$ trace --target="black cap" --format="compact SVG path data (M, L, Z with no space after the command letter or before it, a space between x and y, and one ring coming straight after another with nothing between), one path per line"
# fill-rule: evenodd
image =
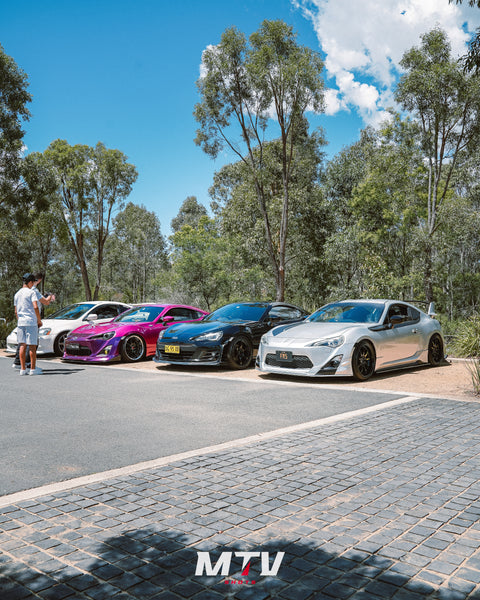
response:
M34 275L31 273L25 273L22 278L24 283L34 282L36 280Z

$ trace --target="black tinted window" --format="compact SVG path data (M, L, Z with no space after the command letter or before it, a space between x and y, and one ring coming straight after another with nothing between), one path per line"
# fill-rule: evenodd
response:
M388 311L387 320L390 321L392 317L402 317L404 321L409 321L409 308L407 305L399 304L395 304L390 307Z
M420 318L420 312L414 308L412 307L408 307L409 319L411 321L417 322Z
M264 304L259 303L257 304L231 304L220 308L213 312L204 319L205 321L240 322L251 322L259 321L265 313L267 306Z
M288 306L273 306L269 313L269 317L273 319L284 320L291 320L300 319L303 315L302 311L294 307Z
M163 316L173 317L175 321L189 320L190 319L196 318L196 313L194 314L195 311L193 311L187 308L181 307L176 307L171 309Z
M117 306L113 305L100 305L94 309L92 314L96 314L98 319L107 319L116 317L119 313L118 314Z

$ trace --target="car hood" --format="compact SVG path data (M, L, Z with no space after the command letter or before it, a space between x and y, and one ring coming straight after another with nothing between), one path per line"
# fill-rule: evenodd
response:
M42 319L42 328L49 328L53 331L65 331L73 329L78 327L80 323L76 320L60 319L51 319L45 318L47 319Z
M272 343L282 343L285 341L308 342L318 339L328 338L347 333L353 329L359 329L367 326L361 323L356 324L336 323L328 322L324 323L306 322L298 324L293 324L280 326L271 330L268 335Z
M210 322L196 322L173 325L168 328L161 339L164 340L169 339L173 340L184 341L200 335L214 331L227 330L232 327L235 327L239 324L231 323L227 323L219 321L214 321Z
M108 323L94 324L96 325L90 324L83 325L77 328L70 332L69 337L71 340L74 337L78 339L81 338L86 338L91 336L100 334L112 331L118 332L118 330L125 328L125 324L121 323L116 323L106 322Z

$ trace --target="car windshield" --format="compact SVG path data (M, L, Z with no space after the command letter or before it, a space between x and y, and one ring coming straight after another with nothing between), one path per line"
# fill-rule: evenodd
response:
M346 302L338 302L326 305L316 311L305 320L309 322L335 322L358 323L378 323L384 310L384 304L367 302L358 303Z
M259 321L265 313L267 306L261 302L257 304L230 304L220 308L206 316L202 321L219 321L231 323L234 322L250 322Z
M144 306L133 308L123 313L114 319L114 322L131 323L138 323L151 322L156 320L158 316L162 313L165 307L163 306Z
M68 306L52 314L47 317L49 319L76 320L82 317L88 311L96 305L92 303L87 303L85 304L76 304Z

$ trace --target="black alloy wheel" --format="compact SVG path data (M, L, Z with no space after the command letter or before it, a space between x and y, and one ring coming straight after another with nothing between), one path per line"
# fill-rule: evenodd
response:
M129 336L122 341L120 353L123 360L127 362L137 362L141 360L145 357L145 343L143 339L139 336L134 334Z
M364 381L370 378L375 373L375 352L373 346L367 341L362 341L354 348L352 359L352 369L355 380Z
M252 344L249 338L242 335L243 336L238 336L233 339L228 348L226 357L227 363L231 368L238 369L246 369L250 364L253 357L253 349Z
M444 352L443 343L441 338L439 334L434 334L430 339L428 346L428 363L432 366L438 366L443 362L444 358Z
M54 354L58 357L63 357L63 355L65 351L65 340L68 335L68 330L67 332L63 332L59 334L56 338L54 342Z

